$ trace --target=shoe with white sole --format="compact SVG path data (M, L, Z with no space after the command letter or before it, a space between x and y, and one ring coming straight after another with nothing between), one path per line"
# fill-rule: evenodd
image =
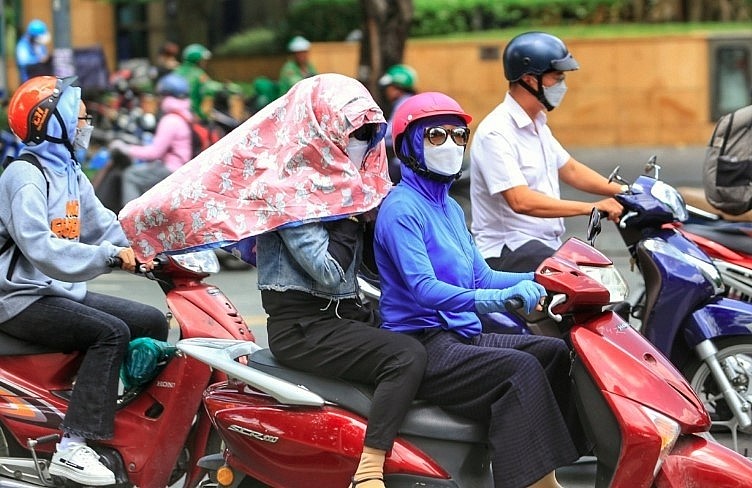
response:
M99 461L99 455L92 449L86 445L74 442L69 444L66 449L61 450L58 443L57 449L52 458L49 470L50 475L62 477L76 482L83 485L98 486L112 485L115 484L115 474Z

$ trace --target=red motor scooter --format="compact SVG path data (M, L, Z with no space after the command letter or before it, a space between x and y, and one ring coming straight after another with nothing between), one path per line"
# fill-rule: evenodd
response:
M207 452L216 452L221 442L201 405L202 392L209 384L226 378L197 360L179 354L167 362L155 378L143 386L128 390L119 398L113 439L90 444L115 474L118 487L162 488L185 478L181 486L195 487L206 474L195 462ZM0 487L78 486L48 474L49 460L60 434L59 427L64 416L81 359L80 353L53 351L0 334ZM158 282L166 295L171 330L178 327L180 338L208 337L252 341L254 337L237 310L219 289L202 281L220 268L213 251L175 256L158 255L156 269L146 276Z
M609 259L582 241L571 239L539 267L535 277L549 292L543 312L536 312L524 318L545 334L559 335L567 340L572 352L571 374L580 417L597 459L596 486L621 488L658 487L748 487L752 476L752 461L704 436L711 424L708 412L682 376L663 355L606 305L623 299L627 288ZM347 487L358 461L365 432L371 388L289 369L276 362L270 352L252 343L203 339L179 341L178 349L226 373L232 379L211 386L204 395L204 405L227 447L223 454L205 457L198 463L216 473L202 487ZM423 402L415 402L385 463L385 483L389 488L426 487L440 488L493 487L486 427ZM519 314L520 302L510 306Z

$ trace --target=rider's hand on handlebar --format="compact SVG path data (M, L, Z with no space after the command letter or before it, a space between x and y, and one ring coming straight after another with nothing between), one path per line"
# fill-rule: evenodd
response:
M618 223L623 211L622 205L613 198L608 198L603 200L599 201L594 204L597 209L601 212L606 214L609 220L613 221L614 223Z
M137 262L135 256L134 252L132 248L123 248L118 254L118 258L120 258L122 262L121 265L121 269L130 272L135 272Z
M475 303L476 309L479 313L502 312L506 310L504 302L510 298L517 297L523 301L526 313L530 314L534 310L539 310L539 304L542 298L547 295L545 288L536 282L529 280L523 280L512 286L501 290L491 289L480 289L475 291Z

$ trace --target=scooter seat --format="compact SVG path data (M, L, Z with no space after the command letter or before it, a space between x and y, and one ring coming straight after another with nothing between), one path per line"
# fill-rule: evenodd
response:
M714 241L733 250L743 253L752 255L752 238L747 234L742 231L738 223L735 230L729 226L721 226L698 224L684 224L684 229L688 232Z
M61 352L39 344L28 342L0 332L0 356L6 356L29 355L50 353L57 352Z
M277 361L269 349L264 349L254 353L251 357L251 366L259 370L307 389L319 395L326 400L368 419L374 388L370 385L317 375L286 367ZM449 413L437 406L419 400L414 401L400 429L400 434L404 435L474 443L487 443L488 431L487 426L463 417Z

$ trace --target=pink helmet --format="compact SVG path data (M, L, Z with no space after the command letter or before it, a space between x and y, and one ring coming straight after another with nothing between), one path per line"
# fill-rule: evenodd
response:
M469 114L465 113L458 103L450 97L440 92L424 92L410 97L396 109L392 122L392 132L394 148L397 153L400 146L402 136L409 124L417 120L428 117L439 115L456 115L463 119L468 125L471 122L472 118Z

